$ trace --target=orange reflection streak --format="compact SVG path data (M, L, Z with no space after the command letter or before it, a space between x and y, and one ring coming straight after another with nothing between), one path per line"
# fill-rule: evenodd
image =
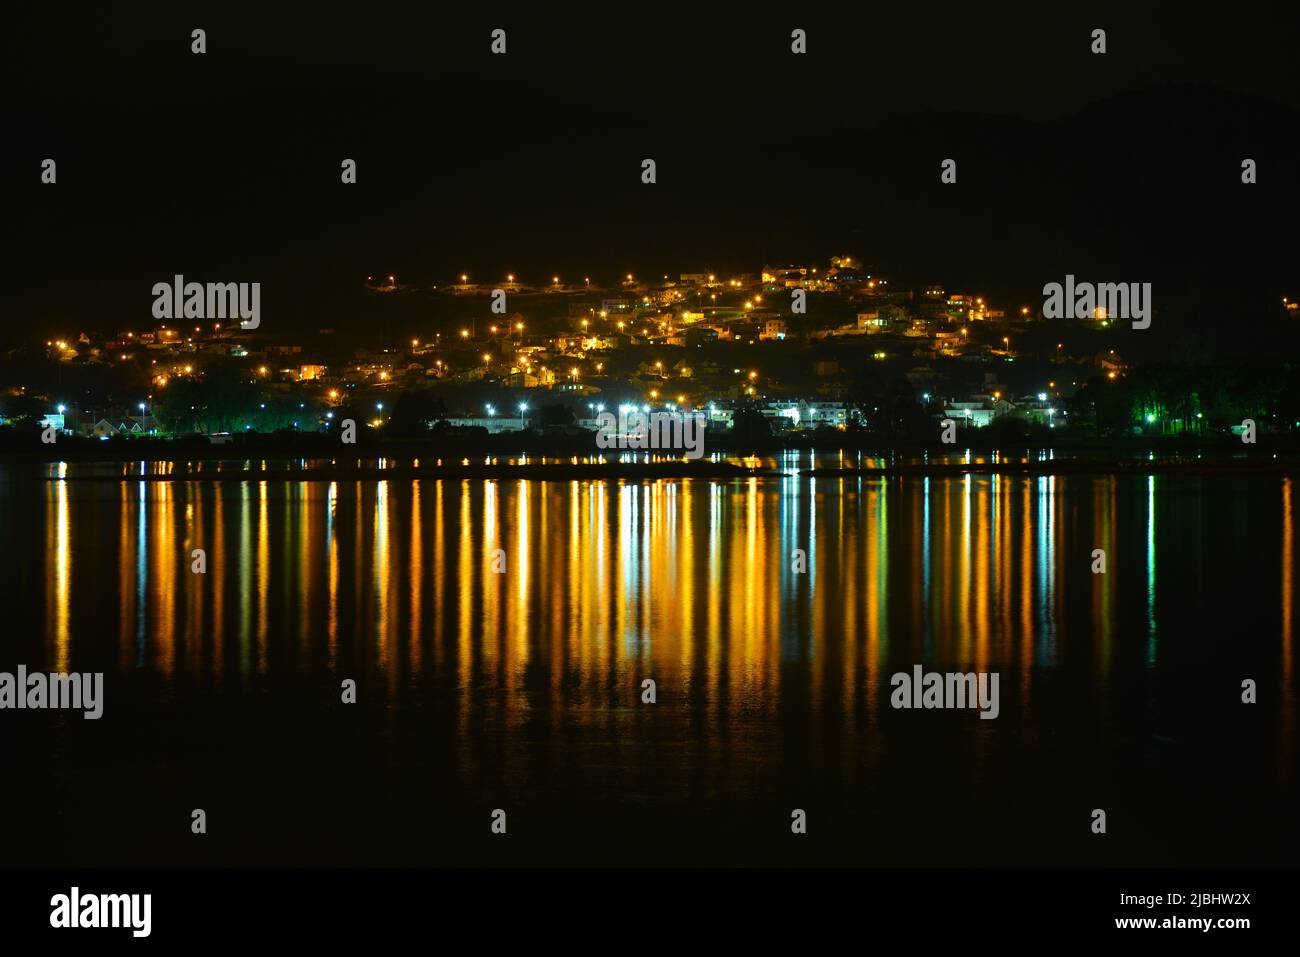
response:
M70 519L67 484L62 478L66 473L66 463L59 463L59 480L46 484L46 581L52 583L52 589L47 589L46 609L47 643L52 644L52 652L49 657L53 671L65 672L69 670L70 650Z
M975 533L972 551L975 562L974 590L975 606L973 613L974 633L974 648L973 659L976 670L988 670L990 647L990 620L991 616L990 595L992 587L991 573L995 557L992 553L991 524L996 521L997 501L996 495L985 478L981 476L976 503L978 514L974 517ZM960 658L957 664L963 666L972 659L969 652Z
M208 569L211 576L211 593L212 621L211 667L213 676L220 682L224 672L224 650L225 620L224 607L226 580L225 557L225 531L224 527L222 485L212 486L213 503L212 542L209 559L215 554L217 561L209 561Z
M188 575L189 555L177 544L176 533L175 496L170 482L159 482L153 486L159 500L156 507L157 517L154 522L155 542L153 550L154 572L157 584L153 596L156 608L153 623L157 646L157 665L164 674L173 675L175 669L177 610L176 576L178 564L183 563Z
M339 620L339 545L337 523L338 482L330 481L327 492L326 533L328 541L327 629L327 647L328 663L331 668L337 668Z
M410 584L409 599L410 603L408 641L409 666L413 674L421 670L422 651L423 587L423 545L421 505L421 482L415 479L412 483L411 519L409 543Z
M137 518L132 496L137 487L130 483L122 482L120 493L120 519L118 535L118 592L119 614L119 663L122 668L128 668L132 665L136 615L136 590L137 578L134 567L137 560L134 526Z
M187 482L180 485L185 494L186 535L179 557L186 598L185 615L182 627L183 648L190 671L202 672L203 640L206 630L204 626L205 578L192 572L192 550L201 547L203 525L202 486L196 482Z
M1294 732L1295 728L1293 682L1293 630L1294 516L1292 496L1293 480L1288 476L1283 479L1282 494L1281 603L1281 710L1281 732L1279 739L1281 749L1280 774L1284 781L1290 781L1294 756Z
M395 676L395 669L391 668L393 633L393 617L391 613L390 575L393 558L391 551L389 520L389 482L384 480L376 483L374 514L373 585L373 598L375 605L375 621L374 626L378 665L388 673L391 681Z
M696 646L695 626L696 610L696 590L693 586L696 581L694 500L692 479L687 478L681 482L681 502L678 520L682 544L679 552L681 564L681 580L689 585L681 590L679 631L680 643L677 659L677 672L682 675L689 675Z
M998 653L1000 660L1009 664L1015 660L1016 651L1013 642L1014 572L1012 483L997 476L996 486L999 505L999 518L993 560L997 570L997 605L1000 613L996 624L999 632Z
M474 561L469 480L462 480L459 489L460 517L459 525L460 531L459 547L457 656L459 701L458 726L461 742L466 741L471 697L469 693L472 677L473 651L474 647L472 637L473 607L476 579L474 569L482 564Z
M447 560L444 530L447 520L445 494L446 482L437 481L433 483L434 491L434 547L431 568L433 587L433 645L432 654L434 667L441 668L445 665L445 597L444 584L452 572Z
M480 652L483 667L489 674L498 675L502 649L501 606L508 598L506 591L512 570L507 563L504 574L496 573L492 566L496 560L507 561L498 527L498 482L490 480L484 483L481 526L484 530L482 550L488 557L487 563L479 562L482 577L482 605L483 631ZM498 549L502 552L501 556L493 555Z
M290 556L296 553L298 568L298 587L285 597L292 605L298 625L295 658L301 664L309 660L311 653L310 643L317 630L316 610L318 605L316 596L319 586L315 563L315 556L321 524L318 515L320 500L316 492L317 486L302 481L290 486L295 492L291 505L291 518L296 534L290 542Z
M507 577L509 586L513 592L512 599L513 611L510 616L510 634L507 647L510 658L510 666L507 672L508 689L512 692L522 682L524 670L530 659L530 632L529 598L534 572L531 563L530 547L534 530L540 541L550 541L545 508L540 506L536 511L539 528L535 530L530 519L530 496L535 488L541 490L545 486L520 479L514 490L516 497L515 527L512 531L517 540L514 566Z
M269 614L268 610L270 565L269 544L270 539L269 520L268 483L262 480L258 485L258 520L256 573L257 579L257 621L254 653L256 671L264 676L268 666L268 644Z

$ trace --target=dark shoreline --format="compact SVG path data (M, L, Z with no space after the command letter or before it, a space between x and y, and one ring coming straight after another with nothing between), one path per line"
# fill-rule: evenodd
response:
M341 447L337 440L313 432L240 437L233 443L213 444L202 438L99 441L71 438L50 446L0 447L0 465L174 463L169 474L68 476L75 481L318 481L438 478L518 478L548 480L697 478L732 479L792 474L786 469L678 457L661 461L531 462L485 461L530 457L560 459L668 453L655 450L598 450L589 439L572 435L512 434L465 441L396 438ZM749 443L717 440L704 451L738 458L799 452L912 458L963 454L1017 458L1017 462L908 462L878 466L798 468L794 474L812 478L889 477L901 476L1127 474L1240 475L1300 473L1300 443L1293 435L1263 436L1258 444L1247 446L1228 436L1203 439L1126 436L1105 439L1037 436L967 441L949 446L892 436L837 433ZM260 470L247 465L262 461L273 467ZM393 460L386 468L370 463L377 459ZM311 463L303 467L289 466L295 459Z
M972 475L1040 476L1075 475L1139 475L1236 476L1300 474L1300 458L1275 459L1271 456L1248 460L1237 459L1159 460L1053 459L1033 462L949 463L913 464L883 467L798 469L792 472L769 468L750 468L732 463L699 461L573 463L401 465L384 467L318 464L302 468L238 469L179 469L164 473L138 474L46 476L47 481L100 482L303 482L465 479L489 479L554 481L594 481L684 479L734 480L761 477L798 477L816 479L935 477L939 478Z

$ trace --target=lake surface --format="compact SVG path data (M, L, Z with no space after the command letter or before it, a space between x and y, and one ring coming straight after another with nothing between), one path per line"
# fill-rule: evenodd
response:
M0 711L9 780L0 803L10 827L0 859L16 864L153 864L811 862L875 864L1294 864L1299 849L1294 624L1295 483L1286 476L993 476L812 479L792 472L740 480L140 481L166 464L0 466L0 568L7 593L0 670L104 671L104 718L85 722L77 712ZM988 721L973 710L897 710L890 706L891 674L926 670L998 672L1001 713ZM208 834L190 834L191 809L207 811ZM1090 833L1093 808L1107 811L1107 835ZM790 833L794 808L807 811L808 834ZM1241 703L1244 678L1258 682L1258 704ZM507 835L490 833L495 808L507 811ZM341 702L343 680L357 682L357 704ZM192 573L192 550L206 550L207 572ZM1093 549L1106 551L1107 573L1093 574ZM655 681L656 703L642 702L643 680ZM774 463L809 468L808 452Z

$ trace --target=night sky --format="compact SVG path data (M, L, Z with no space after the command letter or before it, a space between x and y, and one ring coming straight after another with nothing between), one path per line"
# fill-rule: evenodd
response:
M1300 291L1297 18L1284 4L1236 4L1214 16L1181 10L1178 23L1119 4L1087 4L1087 11L893 8L861 3L839 12L792 8L779 16L746 7L727 15L656 3L571 14L491 8L464 14L363 4L290 13L226 4L93 9L22 4L12 14L5 43L7 143L3 156L9 273L2 335L21 340L50 327L120 329L148 323L152 284L178 273L202 281L261 281L264 316L288 331L353 322L365 275L395 273L410 283L446 281L464 271L484 281L511 271L530 281L704 270L756 272L765 263L851 253L906 283L939 282L1019 303L1062 276L1156 283L1158 303L1190 323L1246 322ZM489 54L490 30L508 30L508 55ZM958 185L939 184L942 158L958 160ZM788 52L793 27L808 30L809 54ZM40 161L58 160L58 185L40 185ZM342 158L358 160L358 185L339 183ZM1093 27L1108 30L1107 55L1088 52ZM1259 162L1259 184L1240 184L1242 158ZM640 183L642 158L658 161L658 184ZM207 55L190 53L192 28L207 30Z

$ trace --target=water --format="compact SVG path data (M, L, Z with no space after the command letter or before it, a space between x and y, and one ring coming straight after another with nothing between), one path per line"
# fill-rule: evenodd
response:
M0 669L105 671L105 718L31 711L0 713L10 779L0 806L13 825L3 858L15 864L629 862L828 862L884 864L1267 864L1293 861L1300 844L1295 808L1294 482L1286 476L994 476L816 479L786 473L742 480L562 481L513 480L142 482L137 475L169 467L135 464L0 468L0 566L8 595ZM973 712L892 710L889 676L919 663L930 669L1000 672L1000 716L991 722ZM191 809L207 811L209 834L190 834ZM1108 835L1089 833L1093 808L1107 810ZM792 809L808 812L808 835L790 834ZM493 809L507 811L508 836L490 834ZM1259 704L1241 703L1242 679L1258 681ZM340 702L342 680L358 682L358 704ZM1093 548L1107 551L1108 574L1091 573ZM207 550L207 574L190 572L194 548ZM656 681L657 703L641 702L644 679ZM808 573L792 571L796 548L806 552Z

